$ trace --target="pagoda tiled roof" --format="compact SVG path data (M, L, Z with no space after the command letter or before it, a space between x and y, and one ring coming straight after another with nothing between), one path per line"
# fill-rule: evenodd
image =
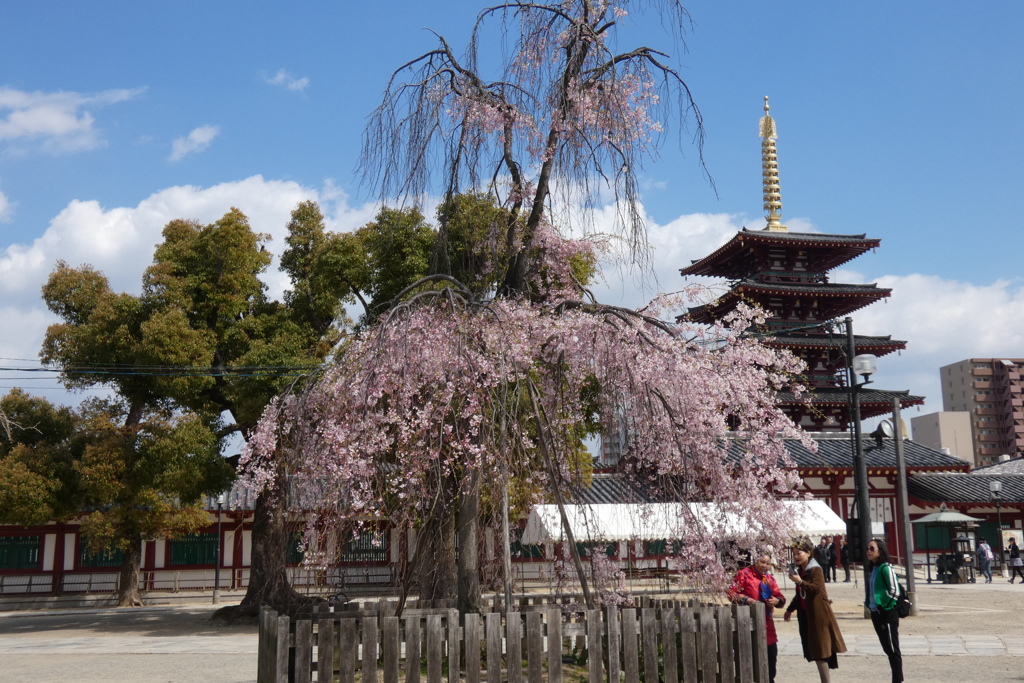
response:
M797 246L801 248L819 248L828 252L819 258L818 266L825 270L829 270L845 263L865 252L880 245L880 239L866 238L866 234L852 235L842 235L818 233L781 232L762 230L750 230L744 228L714 252L703 258L692 261L691 265L680 270L682 275L699 275L719 277L731 277L736 275L723 265L728 261L735 258L755 245L762 246Z
M973 470L974 474L985 475L1024 475L1024 457L1017 457L1006 461L978 467Z
M645 490L634 481L619 472L611 474L594 474L589 486L573 489L568 496L572 503L589 505L602 504L647 503L663 502L662 497Z
M991 504L992 498L988 482L994 477L990 475L978 474L976 470L968 474L960 473L939 473L915 474L908 478L908 494L922 501L933 502L955 502ZM1024 506L1024 474L999 476L999 481L1003 484L1001 504L1017 507Z
M770 347L794 349L839 349L845 351L847 347L847 341L845 335L839 335L824 333L800 334L783 334L766 335L761 339L762 343ZM859 351L867 351L879 356L906 348L906 341L892 340L891 336L867 336L855 335L854 340L855 348Z
M766 283L756 280L745 279L734 284L732 288L715 301L702 306L690 308L680 319L688 319L695 322L705 322L721 317L732 310L738 302L746 296L769 295L778 295L799 297L806 296L818 298L844 299L848 303L825 313L829 318L840 317L890 295L891 289L881 288L874 284L791 283Z
M798 395L788 392L781 391L776 394L778 405L795 405L808 402L812 405L849 405L849 391L844 387L831 388L813 389ZM859 392L859 402L862 407L873 405L883 405L887 408L891 407L892 399L898 398L902 407L924 404L924 397L910 395L908 391L903 391L861 388Z
M733 289L761 291L768 293L792 294L796 295L815 294L826 296L847 295L854 294L858 295L887 296L891 291L890 289L880 288L875 284L812 283L782 283L778 282L770 283L752 279L745 279L737 282L733 285Z
M665 503L668 489L657 491L629 478L620 472L594 473L589 485L573 489L569 494L570 502L579 504ZM792 464L806 475L814 475L815 470L853 470L853 447L848 433L810 433L817 446L817 452L810 451L799 440L787 439L785 445ZM911 477L923 476L919 472L954 472L966 474L970 464L955 457L911 440L904 439L904 460L909 470L918 470ZM895 442L891 439L884 439L881 448L877 448L873 439L864 436L864 453L868 469L876 471L896 470ZM731 438L726 457L732 462L739 463L745 451L743 438Z
M826 333L810 334L791 333L789 334L781 333L763 336L762 342L766 344L774 343L778 345L827 348L838 347L846 348L847 342L845 335L830 334ZM878 336L854 335L854 343L856 348L870 348L896 346L901 348L905 347L906 341L894 340L889 336Z
M816 444L817 452L810 451L799 440L786 440L785 444L790 458L798 469L804 470L825 469L853 469L853 446L851 436L844 432L819 432L809 434ZM908 468L935 471L967 471L970 465L961 459L908 439L904 439L904 459ZM894 439L883 439L880 449L872 438L863 436L863 450L867 466L871 469L895 469L897 463ZM730 449L729 458L738 461L743 452L743 441L738 438Z

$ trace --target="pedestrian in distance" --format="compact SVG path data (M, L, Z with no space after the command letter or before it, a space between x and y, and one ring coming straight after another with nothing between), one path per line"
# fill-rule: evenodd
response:
M829 547L827 537L822 537L818 546L813 549L813 558L823 571L824 579L826 582L830 581L828 570L829 564Z
M838 654L847 650L832 609L825 584L823 568L812 556L816 546L805 536L796 540L792 548L794 563L790 568L790 578L796 585L796 595L785 612L784 621L789 622L793 612L797 611L799 630L804 656L809 661L815 662L821 683L830 683L830 669L838 668Z
M896 608L900 592L900 586L885 542L880 539L874 539L868 543L867 552L868 567L870 571L870 588L866 605L870 609L872 623L884 652L888 656L893 683L903 683L902 657L899 642L899 615Z
M838 555L834 541L829 540L827 544L827 551L826 549L828 564L825 571L826 575L826 580L833 582L837 582L837 569Z
M841 545L840 548L840 560L844 570L845 576L844 582L848 583L851 582L850 550L849 545L845 537L840 540Z
M1016 542L1015 537L1010 537L1006 548L1010 562L1009 561L1011 576L1008 582L1014 583L1016 576L1020 575L1022 584L1024 584L1024 562L1021 557L1020 550Z
M786 603L786 598L781 592L776 581L770 572L772 561L768 554L762 553L757 558L753 565L741 569L736 575L728 592L731 602L742 605L750 605L760 602L765 603L769 682L775 683L777 667L778 638L773 618L774 608L780 608Z
M980 571L985 578L985 583L992 583L992 563L994 559L994 554L990 546L983 537L978 537L977 553Z

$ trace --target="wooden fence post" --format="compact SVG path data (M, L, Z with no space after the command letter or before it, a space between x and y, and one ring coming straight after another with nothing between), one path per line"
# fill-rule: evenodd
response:
M378 618L374 617L365 617L361 620L362 624L362 680L371 683L377 681L378 665Z
M718 624L718 647L719 663L721 680L731 682L735 680L735 671L733 649L733 623L732 614L728 605L720 605L715 608Z
M421 683L420 664L426 658L426 683L557 683L563 683L562 653L565 638L582 638L587 661L587 683L641 683L641 661L644 683L767 683L767 652L764 604L749 607L701 605L667 601L648 601L644 609L612 607L569 614L538 604L525 605L527 612L489 613L483 617L442 607L407 610L403 619L387 615L388 606L367 604L365 610L347 612L349 618L330 613L303 614L293 619L263 607L259 619L258 683L310 682L315 658L316 683L335 681L335 670L341 683L354 683L357 666L365 683L375 681L381 665L384 683L402 683ZM481 662L482 646L486 637L486 662Z
M307 618L296 618L294 624L295 630L293 666L293 676L291 680L297 683L310 683L311 679L312 657L312 614Z
M317 645L318 649L317 662L317 683L333 683L334 678L335 640L334 620L328 612L319 620Z
M758 683L769 683L769 671L768 666L767 643L766 607L763 603L759 602L754 605L753 622L755 644L754 649L756 653L756 671Z
M625 676L625 683L639 683L638 627L636 617L636 609L631 608L621 610L621 636L623 659L623 668Z
M506 642L507 676L508 683L522 683L522 613L510 611L506 613Z
M607 670L608 680L613 683L620 682L621 660L621 653L620 608L616 606L605 606L605 626L607 634Z
M664 683L678 683L678 661L676 631L676 609L672 607L666 607L660 610L660 624L661 628L664 668Z
M562 613L558 608L547 610L547 637L548 659L548 683L562 683ZM471 682L467 679L467 683L476 683Z
M288 683L289 679L290 627L290 618L286 615L278 615L273 626L276 633L276 652L274 652L274 679L275 683Z
M502 613L495 612L486 614L487 662L486 660L487 683L502 683Z
M735 635L733 641L736 658L737 675L740 683L754 683L754 654L752 646L751 621L751 609L747 606L733 605L732 610L735 627Z
M381 639L383 667L383 683L398 683L399 677L399 666L401 654L399 618L392 616L381 617L381 627L382 635Z
M697 631L693 608L687 605L675 608L679 618L680 644L682 667L681 671L683 683L698 683L698 658Z
M463 628L465 660L465 683L480 683L481 661L481 619L479 614L471 613L465 615Z

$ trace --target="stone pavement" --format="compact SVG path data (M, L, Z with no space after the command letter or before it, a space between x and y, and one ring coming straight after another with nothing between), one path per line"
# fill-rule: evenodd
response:
M968 655L1024 657L1024 635L1005 635L1001 636L987 635L901 635L900 646L903 656L937 655L941 656ZM885 656L877 637L873 632L868 634L844 635L848 655ZM803 656L799 636L787 635L779 639L779 656Z
M226 625L209 621L213 605L192 605L130 609L76 609L0 612L0 679L6 683L74 680L78 683L125 681L148 683L201 680L205 683L252 683L255 679L257 636L255 624ZM918 584L919 615L902 621L900 631L908 681L1024 681L1024 587L997 581L992 584ZM827 585L849 651L840 656L840 669L833 676L833 681L878 679L884 656L870 622L862 617L863 586L840 583ZM776 621L780 638L779 681L816 680L811 665L803 660L795 619L787 624L779 616ZM794 589L783 584L783 592L791 599Z

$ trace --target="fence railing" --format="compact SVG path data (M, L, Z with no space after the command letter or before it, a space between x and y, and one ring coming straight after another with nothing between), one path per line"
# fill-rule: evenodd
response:
M0 574L0 595L41 594L62 592L96 594L117 592L119 580L118 568L99 570L71 570L59 573L52 571L30 571ZM394 581L393 567L359 566L333 567L323 570L308 569L300 566L287 567L290 585L311 594L319 595L350 589L356 591L392 585ZM145 593L150 591L167 592L209 591L214 588L216 574L213 567L192 569L159 568L140 571L139 588ZM224 568L220 572L220 590L244 590L248 586L249 568Z
M498 683L561 683L567 675L575 682L584 677L591 683L768 683L765 606L710 605L663 601L641 609L612 607L569 614L557 606L532 606L525 612L492 612L460 615L456 609L409 609L395 617L393 606L349 612L321 612L289 618L265 607L259 617L258 683L300 682L347 683L364 682L401 683ZM568 672L566 663L583 667Z

